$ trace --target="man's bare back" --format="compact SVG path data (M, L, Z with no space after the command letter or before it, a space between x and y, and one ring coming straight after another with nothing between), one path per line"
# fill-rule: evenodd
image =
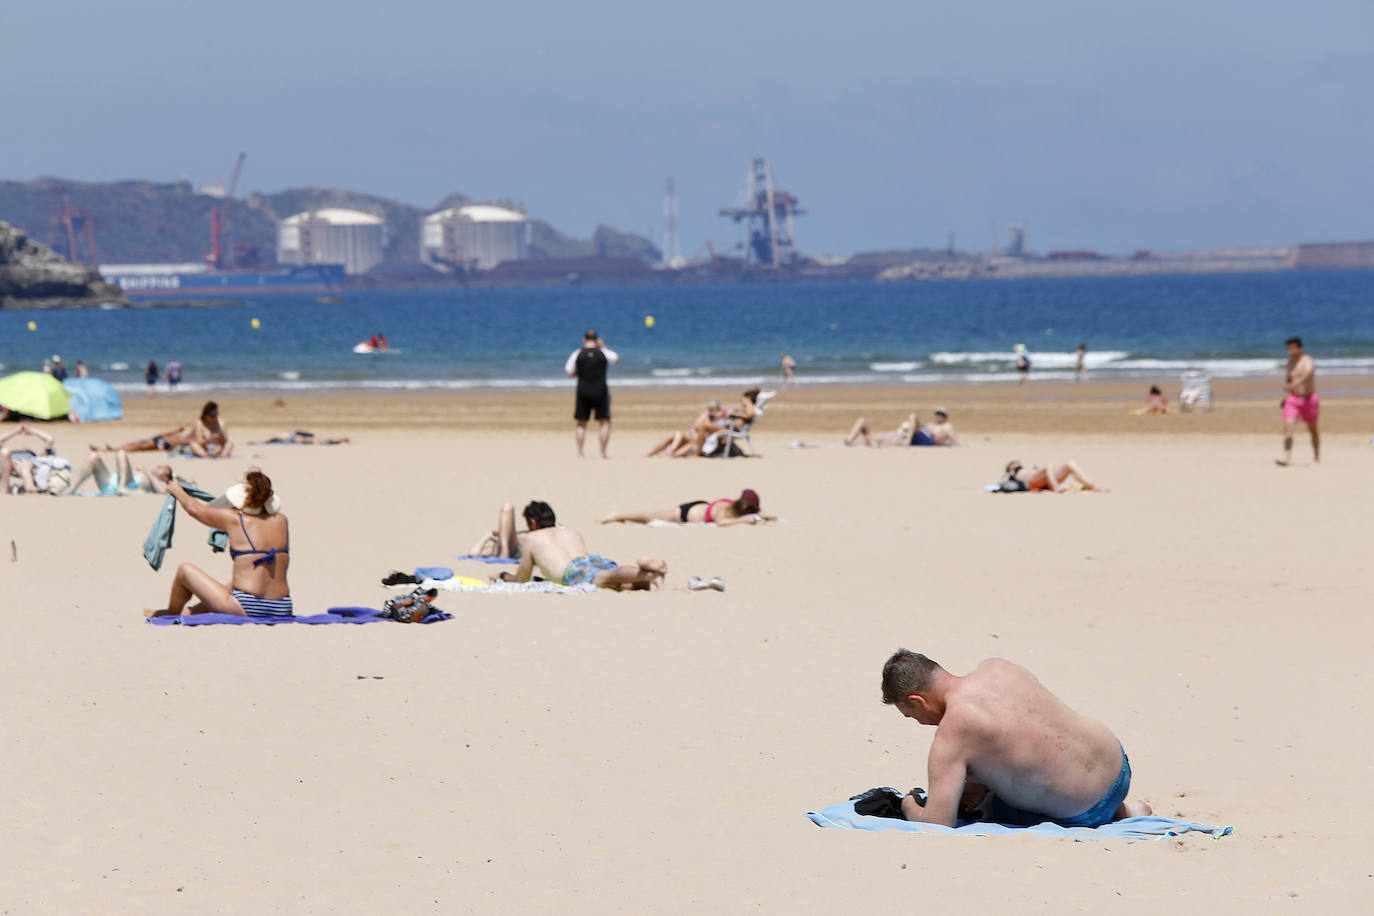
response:
M661 586L667 571L667 563L657 558L640 558L633 564L620 565L607 558L589 554L583 537L572 528L558 527L552 507L542 502L532 502L525 507L524 516L530 530L520 536L520 562L515 574L502 573L499 579L521 583L530 581L536 564L547 580L564 585L594 584L598 587L616 590L643 590Z
M1054 817L1069 817L1082 813L1096 803L1120 773L1122 749L1106 725L1075 712L1046 689L1028 670L1005 660L989 658L951 687L946 711L932 747L932 760L938 755L965 759L968 779L985 785L1008 804Z
M537 565L546 579L559 583L571 560L588 554L584 538L576 530L563 527L551 527L528 532L520 536L522 558L529 557L532 565Z
M924 808L904 803L909 818L953 825L966 784L982 784L1006 805L1053 819L1075 819L1096 808L1126 774L1124 750L1105 724L1073 711L1024 668L1002 659L988 659L968 674L959 678L939 668L929 690L895 698L894 704L905 716L938 728L929 754L929 796ZM1147 805L1112 804L1105 818L1150 813ZM885 675L885 699L889 689Z

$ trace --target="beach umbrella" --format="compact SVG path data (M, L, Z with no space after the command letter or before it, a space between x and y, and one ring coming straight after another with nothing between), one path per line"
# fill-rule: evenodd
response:
M70 396L61 383L49 374L32 371L22 371L0 379L0 405L11 411L38 419L51 419L65 416L69 411Z
M68 415L69 419L75 422L92 422L121 419L123 415L121 398L116 390L109 383L99 379L87 377L70 377L61 382L71 397Z

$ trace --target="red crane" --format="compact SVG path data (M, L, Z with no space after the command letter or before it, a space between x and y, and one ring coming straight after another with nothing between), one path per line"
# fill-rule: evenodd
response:
M85 263L80 255L78 233L84 233L86 244L86 253L92 267L98 266L98 257L96 251L94 236L94 216L88 209L73 207L64 189L59 184L53 188L58 198L57 214L52 221L52 235L50 247L57 249L59 233L65 234L66 244L66 257L74 263Z
M247 154L241 152L237 158L231 181L226 194L224 203L211 211L211 250L205 257L206 262L214 269L223 269L222 234L228 223L228 218L242 166Z

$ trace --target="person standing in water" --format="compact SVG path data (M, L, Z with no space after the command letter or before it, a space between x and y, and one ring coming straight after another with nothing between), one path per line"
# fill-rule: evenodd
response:
M1016 357L1016 369L1019 375L1019 384L1024 385L1028 383L1031 365L1031 361L1025 345L1021 343L1017 343L1014 348L1014 352Z
M781 355L782 383L781 387L786 388L789 383L795 388L799 387L799 383L796 378L795 374L796 362L788 353L784 352Z

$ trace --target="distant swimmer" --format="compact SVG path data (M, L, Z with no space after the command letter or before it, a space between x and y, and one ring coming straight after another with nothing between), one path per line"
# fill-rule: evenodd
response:
M1080 343L1076 349L1075 382L1082 382L1085 374L1085 366L1086 344Z
M1320 402L1316 389L1314 359L1309 355L1304 353L1301 338L1293 337L1286 341L1288 357L1284 387L1285 396L1281 402L1284 425L1284 454L1282 459L1276 459L1276 465L1290 466L1294 432L1299 418L1307 425L1310 433L1315 463L1320 463L1318 421Z
M1014 346L1014 352L1016 356L1016 369L1020 377L1019 384L1024 385L1028 383L1031 365L1031 361L1025 344L1019 343Z
M781 355L781 365L783 378L781 387L785 388L789 383L795 388L800 386L795 376L796 362L788 353L784 352Z

